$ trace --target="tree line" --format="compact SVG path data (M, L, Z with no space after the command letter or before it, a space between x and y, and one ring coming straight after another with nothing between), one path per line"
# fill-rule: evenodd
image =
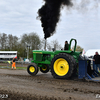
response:
M26 33L19 37L15 36L11 35L13 34L8 34L8 35L5 33L0 33L0 51L17 51L18 53L18 57L21 57L26 58L27 56L27 51L28 53L28 57L30 58L34 57L33 56L32 50L42 50L44 49L45 41L45 40L40 38L38 34L34 32L30 33ZM59 44L57 40L53 40L53 41L48 42L48 40L46 44L47 50L52 51L52 48L56 48L54 49L58 50L62 49L62 46Z
M44 50L45 42L45 40L40 38L38 34L34 32L30 32L32 33L25 33L21 36L19 37L11 35L13 34L8 34L8 35L5 33L0 33L0 51L16 51L19 53L17 54L19 59L19 57L27 58L27 54L28 52L28 57L30 58L34 57L33 56L32 50ZM63 45L59 44L60 43L56 40L53 40L49 42L47 40L46 43L46 48L48 51L52 51L52 48L55 48L55 50L60 50L64 47L64 43ZM83 48L78 45L76 48L76 51L81 51L82 53ZM72 51L73 49L75 47L72 47Z

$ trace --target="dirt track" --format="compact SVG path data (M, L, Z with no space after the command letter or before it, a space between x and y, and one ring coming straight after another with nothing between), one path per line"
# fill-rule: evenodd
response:
M0 69L0 100L98 100L100 99L96 99L96 95L99 94L100 94L100 83L88 82L79 81L73 80L68 80L54 79L51 74L50 72L46 74L44 74L40 72L35 76L30 76L27 72L26 70L16 70L4 69ZM4 96L4 99L3 98Z

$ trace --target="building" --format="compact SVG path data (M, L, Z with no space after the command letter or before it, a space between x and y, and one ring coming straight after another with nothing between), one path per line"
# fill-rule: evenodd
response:
M11 60L15 57L17 57L17 51L0 51L0 60Z

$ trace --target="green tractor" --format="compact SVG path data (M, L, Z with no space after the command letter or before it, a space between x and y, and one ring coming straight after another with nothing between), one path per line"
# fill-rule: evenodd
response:
M74 75L76 72L78 60L81 52L76 52L76 46L77 42L76 39L72 39L70 40L69 49L65 51L65 50L48 51L33 50L33 58L32 62L27 68L27 70L29 74L34 76L35 75L38 73L39 68L41 69L39 70L43 73L45 73L49 72L50 69L51 73L52 74L54 78L67 79ZM72 52L71 47L72 41L76 41L75 42L74 50Z

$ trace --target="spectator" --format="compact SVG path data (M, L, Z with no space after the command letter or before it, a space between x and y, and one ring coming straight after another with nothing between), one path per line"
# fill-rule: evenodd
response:
M16 63L15 62L16 58L13 58L12 63L12 70L14 66L14 69L16 69Z
M100 71L100 56L97 51L96 53L95 51L95 54L93 58L94 64L94 69L98 74L98 67Z

